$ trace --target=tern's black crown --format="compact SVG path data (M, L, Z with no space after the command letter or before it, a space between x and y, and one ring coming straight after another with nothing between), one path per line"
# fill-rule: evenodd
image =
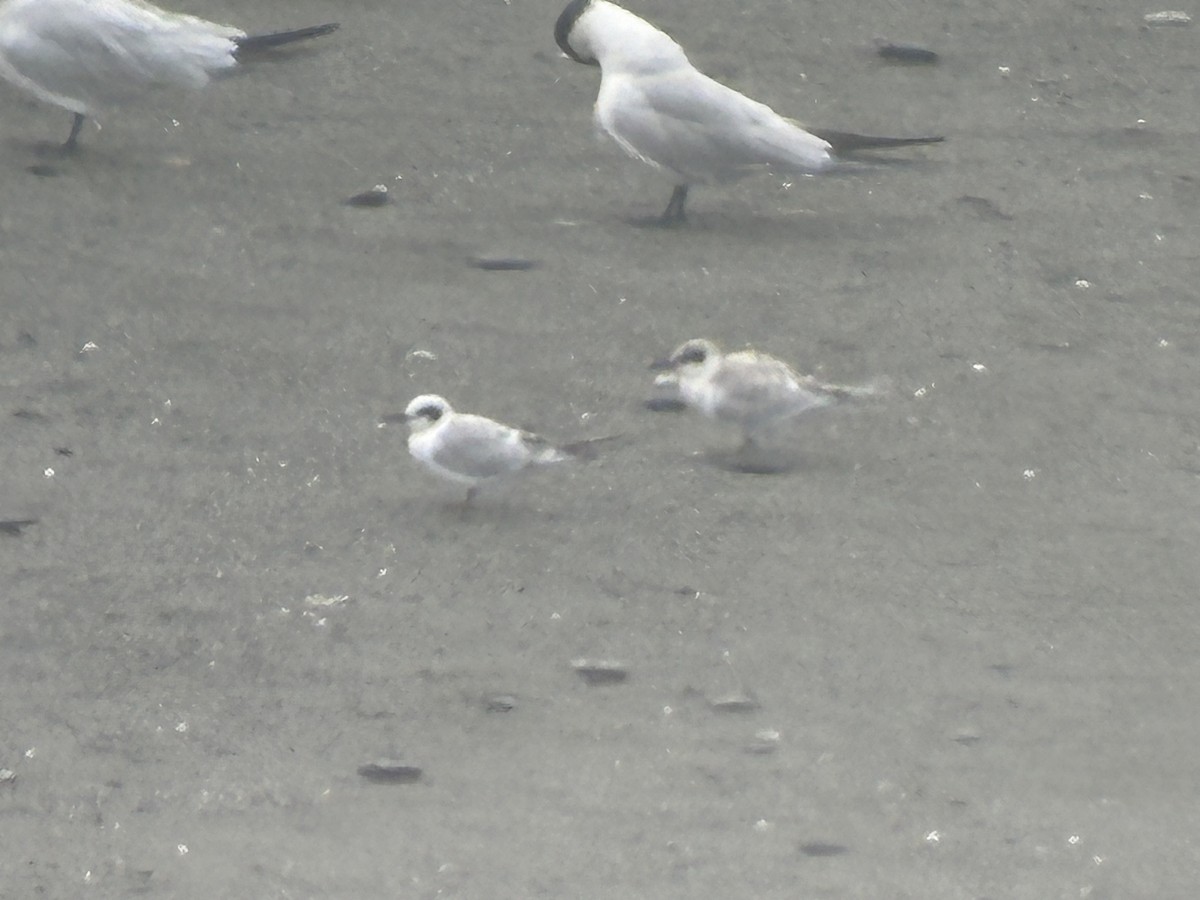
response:
M569 35L577 21L591 4L592 0L573 0L564 9L556 22L555 29L555 40L562 51L570 58L580 63L596 65L597 61L593 59L584 59L572 48L569 42Z

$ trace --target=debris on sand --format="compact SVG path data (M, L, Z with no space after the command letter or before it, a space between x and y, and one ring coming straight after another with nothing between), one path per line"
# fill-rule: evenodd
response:
M1191 24L1191 16L1186 12L1175 10L1166 10L1158 12L1149 13L1144 16L1144 21L1146 25L1153 26L1183 26Z
M940 58L936 52L916 44L892 42L882 38L877 38L875 42L877 55L890 62L912 65L936 65Z
M419 781L422 776L422 769L418 767L404 764L394 760L385 759L372 763L365 764L356 769L359 775L372 783L385 784L410 784Z
M777 730L767 728L756 731L753 740L745 745L744 749L747 753L755 755L768 755L774 753L779 747L781 736Z
M0 534L15 536L20 536L25 528L38 523L38 519L10 519L8 520L0 520Z
M625 681L629 675L625 666L613 660L591 660L583 658L572 660L571 665L584 681L590 686L619 683Z
M384 184L377 184L368 190L355 194L343 201L344 205L360 208L375 208L385 206L389 201L388 187Z
M804 855L812 857L829 857L841 855L848 852L849 848L841 844L822 842L809 842L801 845L799 849Z
M473 267L487 271L528 271L540 266L539 261L527 258L511 256L476 256L470 258L468 262Z
M516 708L518 704L517 698L511 694L495 694L484 697L484 709L488 712L509 712Z
M752 695L745 691L739 690L710 698L709 705L715 712L730 713L739 713L755 711L760 708L760 704Z

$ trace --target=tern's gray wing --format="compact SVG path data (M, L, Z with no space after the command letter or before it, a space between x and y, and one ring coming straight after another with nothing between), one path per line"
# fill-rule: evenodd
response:
M831 395L819 390L815 382L806 384L807 379L802 379L786 364L774 358L749 355L734 354L725 358L713 378L713 387L717 400L716 417L752 424L793 416L814 408L828 405L835 399Z
M684 176L690 184L733 179L758 167L793 172L815 171L830 165L829 145L762 105L689 67L659 74L616 75L607 88L603 81L596 111L602 127L631 153Z
M517 471L533 463L548 462L556 454L552 447L539 437L479 416L459 414L441 431L439 443L431 461L444 468L474 478L488 478Z

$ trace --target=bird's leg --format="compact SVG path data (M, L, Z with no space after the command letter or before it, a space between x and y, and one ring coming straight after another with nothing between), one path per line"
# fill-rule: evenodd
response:
M682 224L685 219L685 205L688 193L688 187L685 183L675 186L666 209L658 220L658 224L663 227L671 227Z
M35 148L36 155L43 158L59 159L73 154L78 148L78 139L86 117L80 113L73 113L74 118L68 138L62 144L45 142L38 142Z
M61 148L63 153L73 153L77 148L77 144L79 135L85 120L85 116L80 113L75 113L72 126L68 137Z

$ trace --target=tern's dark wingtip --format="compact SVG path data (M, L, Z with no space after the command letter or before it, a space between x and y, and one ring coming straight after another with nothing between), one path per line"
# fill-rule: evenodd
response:
M259 53L297 42L327 35L332 33L340 28L340 23L335 22L285 31L262 34L248 35L235 39L236 48L239 55Z

